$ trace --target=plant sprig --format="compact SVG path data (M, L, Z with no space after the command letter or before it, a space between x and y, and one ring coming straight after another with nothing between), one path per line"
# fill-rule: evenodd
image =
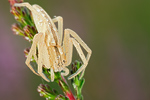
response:
M54 81L55 82L60 86L64 94L65 95L63 95L58 92L53 88L52 88L46 84L40 84L37 89L38 93L39 91L40 96L46 98L46 100L79 100L83 100L83 97L81 91L84 84L85 80L82 76L82 78L79 78L80 74L75 77L72 80L71 78L71 83L74 89L75 93L75 95L73 95L72 91L71 91L69 86L67 82L63 76L62 76L60 72L55 72ZM25 7L14 7L13 5L16 3L21 3L24 1L22 0L19 1L15 0L9 0L9 1L11 8L10 12L14 15L14 17L17 22L12 25L12 30L14 33L15 34L21 36L25 39L32 44L32 41L35 34L38 33L35 25L33 20L32 13ZM71 74L75 73L81 66L82 65L79 61L75 61L72 65L71 70ZM50 70L51 69L47 69L43 68L43 73L50 79L51 79ZM30 50L31 49L27 48L24 51L25 57L27 57ZM37 66L36 62L35 61L33 57L32 59L32 63L33 63Z

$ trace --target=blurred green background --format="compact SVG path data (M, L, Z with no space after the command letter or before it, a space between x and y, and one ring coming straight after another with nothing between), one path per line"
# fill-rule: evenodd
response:
M48 13L51 17L55 16L62 16L64 21L64 29L69 28L73 30L86 42L93 52L85 73L85 77L86 81L82 93L83 91L84 100L150 100L150 0L81 0L25 0L31 4L37 4L43 7ZM45 99L40 97L36 89L39 84L43 82L40 77L33 74L25 64L25 58L23 52L24 48L31 47L29 43L21 37L14 35L10 28L13 23L16 22L12 14L10 14L10 9L9 4L7 0L1 0L0 7L0 100L43 100ZM57 87L54 83L48 83L50 84ZM81 58L77 58L78 60Z

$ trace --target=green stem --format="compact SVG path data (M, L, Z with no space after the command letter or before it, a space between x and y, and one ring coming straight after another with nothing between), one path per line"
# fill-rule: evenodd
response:
M54 79L54 80L57 84L58 82L58 84L61 88L66 97L70 98L68 99L71 100L75 100L75 98L72 92L69 87L67 82L63 76L62 76L60 72L55 72L54 76L55 74ZM43 71L46 76L50 79L52 79L50 77L51 75L50 70L44 69Z

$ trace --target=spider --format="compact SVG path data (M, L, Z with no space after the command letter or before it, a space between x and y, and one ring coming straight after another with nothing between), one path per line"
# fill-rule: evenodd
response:
M44 67L51 70L51 81L54 81L54 72L61 72L61 75L65 76L69 74L69 70L66 66L70 65L70 64L72 60L73 45L74 45L80 57L83 62L83 65L73 74L68 77L68 79L71 79L80 73L82 73L81 74L80 78L83 74L90 58L92 52L91 50L85 43L75 32L70 29L65 29L63 35L63 18L60 16L58 16L52 19L51 18L46 12L45 10L38 5L34 4L35 5L31 5L28 3L15 3L14 6L22 7L26 7L31 11L35 25L37 29L38 33L34 36L32 45L29 53L25 62L28 67L37 75L41 76L42 78L48 82L50 81L45 75L43 72L42 68ZM30 63L33 56L38 66L37 73L34 69ZM80 46L81 45L87 52L87 56L86 58ZM58 28L56 28L55 23L58 22ZM38 54L37 52L38 50Z

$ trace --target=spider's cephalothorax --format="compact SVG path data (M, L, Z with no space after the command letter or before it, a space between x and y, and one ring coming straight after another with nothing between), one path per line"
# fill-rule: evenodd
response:
M69 71L67 67L65 67L71 64L72 58L73 45L74 45L81 58L83 62L83 65L77 70L78 71L67 78L70 79L71 79L77 75L81 72L84 73L86 67L90 58L92 51L76 33L70 29L65 29L63 35L63 18L59 16L52 19L50 17L40 6L36 5L32 5L32 6L28 3L17 3L13 6L19 6L19 7L23 6L28 8L31 12L34 20L34 22L38 31L38 33L34 36L32 45L29 53L27 57L26 62L27 66L36 74L40 76L44 79L49 82L49 79L43 74L42 69L43 66L51 70L51 81L55 80L54 79L54 72L63 71L61 74L64 76L68 75L69 73ZM33 56L38 65L38 68L37 73L30 64L32 57ZM88 52L87 57L85 57L85 56L80 46L80 45ZM58 28L56 28L55 23L58 22ZM37 50L35 49L38 49L38 53L37 55Z

